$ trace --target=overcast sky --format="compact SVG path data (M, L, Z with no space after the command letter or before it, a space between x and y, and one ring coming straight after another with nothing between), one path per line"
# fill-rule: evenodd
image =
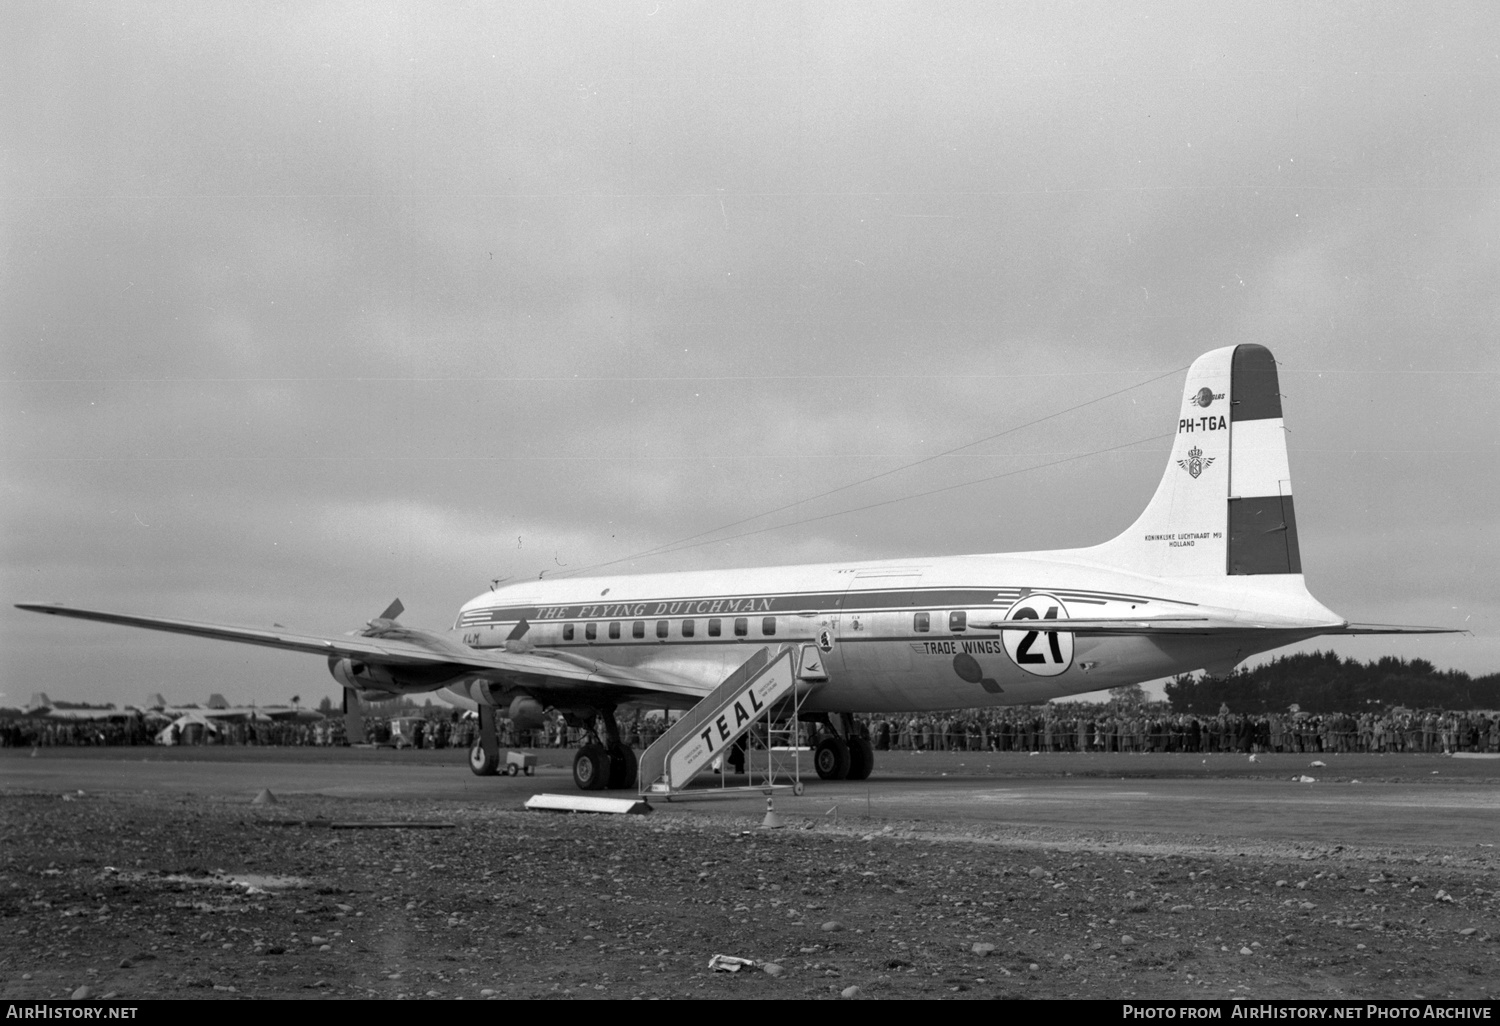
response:
M458 606L498 577L534 578L633 555L1005 431L1001 438L729 531L801 523L618 567L655 570L1067 547L1102 541L1129 526L1162 476L1185 366L1208 348L1260 342L1279 359L1304 568L1311 591L1350 620L1470 627L1475 636L1313 642L1361 658L1400 653L1477 674L1500 670L1500 400L1500 130L1500 10L1491 3L937 3L77 4L11 1L0 6L0 433L3 437L0 693L98 701L316 699L337 690L320 659L20 613L22 600L320 631L354 630L399 595L412 625L448 627Z

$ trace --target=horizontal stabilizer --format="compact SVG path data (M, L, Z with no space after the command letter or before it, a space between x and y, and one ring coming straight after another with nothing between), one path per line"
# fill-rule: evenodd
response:
M1454 633L1469 634L1473 633L1467 629L1423 626L1388 625L1361 623L1349 623L1338 629L1331 629L1323 632L1329 634L1356 635L1398 634L1449 634Z
M1293 632L1303 636L1369 634L1414 634L1469 633L1465 631L1446 628L1368 624L1309 624L1262 622L1205 617L1161 617L1137 619L1112 618L1024 619L997 620L970 624L970 628L991 630L1064 631L1080 635L1146 636L1163 634L1218 635L1280 631Z

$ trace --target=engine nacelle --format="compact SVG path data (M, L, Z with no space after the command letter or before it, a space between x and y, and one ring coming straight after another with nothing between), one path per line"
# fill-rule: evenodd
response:
M410 692L432 691L463 678L464 674L455 672L451 666L402 666L397 674L389 667L367 663L358 658L329 656L328 663L330 673L342 687L362 692L374 691L389 697Z
M536 699L526 696L517 696L511 703L507 714L515 728L523 730L534 729L542 726L545 722L545 709Z
M372 667L359 660L346 657L329 657L328 662L330 674L343 688L360 692L373 689L389 693L392 689L393 682L388 674L378 667Z

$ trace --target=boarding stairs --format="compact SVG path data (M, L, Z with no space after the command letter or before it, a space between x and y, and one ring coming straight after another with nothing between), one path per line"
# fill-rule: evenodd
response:
M780 787L801 793L798 722L802 695L793 648L784 645L775 655L764 646L672 725L640 755L638 780L641 797L670 799L686 792L691 781L718 763L721 786L708 792L698 788L693 794L757 791L768 793ZM745 737L745 785L730 787L727 783L727 764L735 743Z

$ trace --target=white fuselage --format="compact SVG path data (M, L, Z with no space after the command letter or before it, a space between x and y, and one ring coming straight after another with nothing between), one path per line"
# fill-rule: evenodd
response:
M703 684L705 693L747 659L754 646L792 644L804 663L820 655L827 679L809 686L806 709L851 712L908 711L1032 703L1236 662L1255 652L1297 640L1278 630L1262 644L1198 635L1107 637L978 628L983 621L1029 615L1015 611L1029 605L1037 618L1201 616L1281 621L1292 629L1330 621L1332 614L1307 595L1300 575L1260 578L1160 579L1113 569L1098 562L1093 549L539 581L497 588L464 604L453 629L475 648L499 647L522 618L530 624L527 641L540 647Z

